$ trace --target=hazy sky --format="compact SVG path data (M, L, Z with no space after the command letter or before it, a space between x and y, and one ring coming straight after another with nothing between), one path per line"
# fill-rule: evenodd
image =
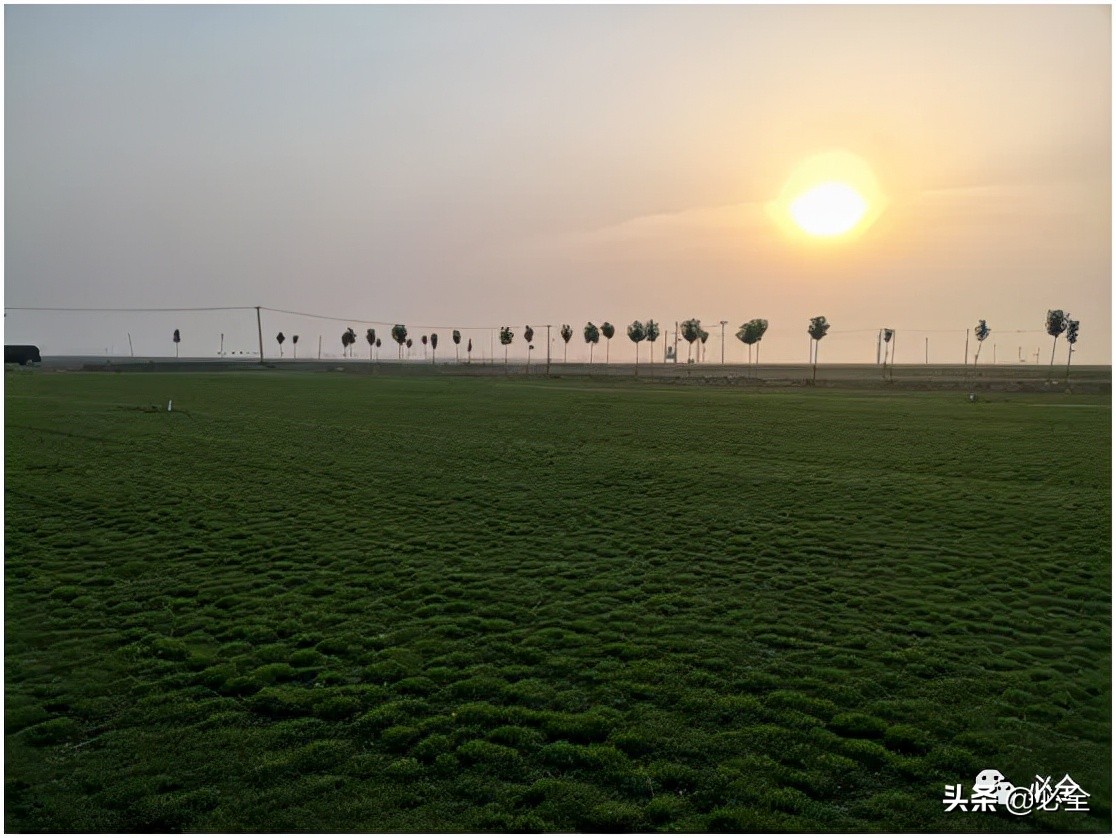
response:
M834 326L821 348L821 361L874 361L876 328L898 328L898 361L921 361L927 335L933 362L961 362L966 329L987 318L1000 362L1051 344L1042 329L1047 308L1064 308L1083 324L1075 361L1109 363L1111 336L1111 26L1108 6L791 7L787 6L326 7L6 6L5 11L5 297L7 306L264 306L350 318L344 323L264 313L265 350L273 353L275 332L301 333L304 351L340 353L339 333L362 320L407 323L413 335L445 327L514 326L521 353L523 325L572 323L571 361L588 355L580 332L586 321L677 320L698 316L713 334L709 355L719 354L719 320L769 319L765 360L805 361L808 317L823 313ZM47 354L127 349L130 331L138 354L173 353L170 331L181 327L183 355L214 355L222 331L228 348L255 348L255 313L86 315L8 312L6 342L37 342ZM871 164L889 204L874 226L854 242L815 247L785 237L764 211L802 159L835 148L850 151ZM611 356L631 361L633 344L617 335ZM741 359L744 347L732 340L727 357ZM471 333L487 353L487 332Z

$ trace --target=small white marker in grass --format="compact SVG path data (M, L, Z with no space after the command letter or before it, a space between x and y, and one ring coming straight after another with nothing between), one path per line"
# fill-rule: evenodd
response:
M168 412L172 412L173 402L173 400L168 400L168 405L167 410Z

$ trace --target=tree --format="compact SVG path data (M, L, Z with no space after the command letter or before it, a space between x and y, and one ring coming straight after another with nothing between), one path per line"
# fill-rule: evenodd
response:
M888 368L888 350L890 346L893 362L894 350L894 344L895 330L890 328L884 328L881 333L884 344L883 375L888 376L893 380L893 368Z
M510 327L505 326L500 329L499 339L505 350L505 367L507 367L508 353L508 347L512 342L514 338L514 335Z
M646 339L649 344L650 361L653 365L653 353L655 343L660 335L660 326L653 320L649 319L645 324ZM637 347L637 355L638 353L638 345Z
M297 359L297 344L299 339L299 335L292 335L292 343L293 351L295 359Z
M351 354L351 350L350 347L356 343L356 335L354 330L350 326L342 335L341 339L343 346L343 354Z
M285 342L286 338L282 331L277 334L276 339L279 345L281 358L283 355L283 351L282 347L284 342Z
M600 332L596 326L589 321L584 329L584 339L586 343L590 345L590 365L592 362L594 346L599 342L600 336Z
M1067 358L1066 378L1068 380L1074 347L1078 339L1079 321L1075 320L1069 319L1067 314L1067 321L1066 340L1069 346L1069 350Z
M610 342L615 333L615 327L607 321L601 324L600 330L606 340L606 366L609 362L609 356Z
M366 332L366 340L369 346L369 360L372 361L372 351L376 343L376 334L374 328L369 328Z
M688 359L687 363L692 363L692 352L694 342L698 340L701 334L701 327L700 320L696 319L690 319L682 322L681 327L681 332L683 337L688 343Z
M984 319L980 319L973 331L978 342L978 349L974 359L974 367L978 364L980 352L984 341L989 335L991 331ZM890 335L885 335L885 339L890 339Z
M402 360L402 349L407 340L407 330L404 324L397 324L392 327L391 334L392 338L398 343L398 357Z
M378 362L379 356L379 350L382 345L382 340L377 336L375 343L376 351L376 359Z
M410 351L413 345L413 341L410 337L405 342L406 347L408 350L407 357L409 358L411 354Z
M563 324L560 331L560 334L564 342L564 350L563 363L566 363L566 355L569 341L571 340L573 332L569 324Z
M820 340L826 336L830 326L824 316L818 316L811 318L808 332L813 342L812 346L813 350L813 374L812 383L816 383L817 351Z
M701 359L703 362L705 351L705 346L709 338L710 334L705 330L701 330L699 336L701 344L700 351Z
M467 345L467 363L471 365L471 354L473 347L472 339L470 338Z
M631 323L627 328L627 333L630 339L635 344L636 354L636 358L635 362L636 368L636 374L638 374L638 344L647 338L646 328L644 324L637 320Z
M432 363L436 363L436 350L438 341L438 337L436 333L432 333L430 336L431 351L432 359Z
M173 333L172 339L175 345L176 354L176 358L178 358L179 350L179 345L181 338L179 329L175 329Z
M1057 339L1068 328L1068 319L1066 314L1061 310L1048 310L1046 321L1046 332L1054 338L1051 359L1051 370L1052 368Z
M458 348L461 341L461 335L460 330L454 329L451 336L455 347L455 362L459 363L459 350Z
M524 337L526 342L529 343L533 342L534 332L533 328L529 324L525 328Z
M749 354L749 364L752 364L752 345L756 346L755 358L758 365L759 347L758 345L762 338L768 327L768 321L764 319L759 318L749 321L742 325L736 333L736 337L748 346Z

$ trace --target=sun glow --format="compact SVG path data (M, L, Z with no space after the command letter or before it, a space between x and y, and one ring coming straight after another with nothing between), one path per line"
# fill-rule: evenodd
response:
M768 213L790 238L820 242L846 241L857 237L871 226L886 206L887 201L880 190L874 174L866 162L849 152L832 151L809 158L799 165L785 184L778 198L767 206Z

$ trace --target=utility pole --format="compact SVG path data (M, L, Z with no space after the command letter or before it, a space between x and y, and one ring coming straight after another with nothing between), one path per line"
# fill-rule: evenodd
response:
M546 324L547 332L547 361L546 374L548 378L550 374L551 354L551 345L550 343L551 339L550 334L551 324Z
M964 365L967 366L968 355L969 337L969 333L967 329L966 331L965 352L965 356Z
M723 368L725 361L725 327L728 321L724 320L720 321L722 331L721 364Z
M928 356L928 336L925 339L925 362L928 366L929 361Z
M130 356L134 358L134 354L132 340L130 333L128 333Z
M675 324L674 337L674 362L677 363L678 355L678 350L679 324L676 320Z
M993 364L996 365L996 345L994 342L993 347Z
M323 336L319 335L318 352L318 360L322 359L321 358L321 353L322 337Z
M878 332L877 341L877 353L876 364L879 365L880 364L880 360L882 341L882 329Z
M262 332L262 326L260 316L260 307L256 305L258 331L260 358L260 364L264 363L263 347Z

